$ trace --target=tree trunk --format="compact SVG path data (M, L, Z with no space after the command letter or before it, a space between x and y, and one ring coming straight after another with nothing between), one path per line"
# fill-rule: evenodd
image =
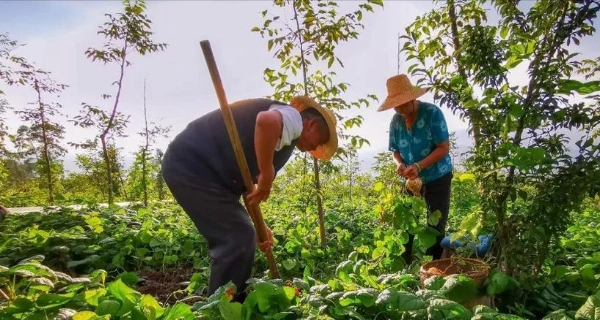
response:
M102 145L103 156L105 164L107 184L108 194L108 204L111 205L114 203L113 187L112 172L111 160L108 153L106 142L106 137L103 135L101 135L100 138Z
M118 87L112 111L106 127L101 134L100 137L102 143L103 153L107 171L107 182L109 187L108 200L109 205L113 203L113 191L112 189L113 185L110 160L107 149L106 142L106 137L113 126L113 122L116 115L122 89L123 84L124 72L127 60L126 61L126 56L128 45L128 43L126 39L121 54L120 75L117 83Z
M46 171L46 175L48 186L48 201L50 205L54 205L54 197L53 182L52 173L51 158L49 152L49 144L47 132L44 105L42 101L40 87L36 78L34 81L34 87L37 93L38 97L38 103L40 115L41 124L42 128L43 148L43 156L47 172Z
M148 197L147 178L146 155L147 151L147 147L146 147L142 149L142 178L143 198L144 206L148 207Z
M131 198L128 193L126 189L126 184L124 179L123 176L119 170L118 180L119 178L120 189L122 192L123 197L128 201L132 201L135 200Z
M147 161L146 157L147 151L149 147L149 136L147 116L146 97L146 79L144 79L144 110L145 132L145 145L142 151L142 180L143 196L144 206L148 207L148 197L147 176Z

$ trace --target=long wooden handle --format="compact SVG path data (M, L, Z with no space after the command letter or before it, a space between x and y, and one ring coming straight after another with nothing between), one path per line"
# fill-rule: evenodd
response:
M211 77L215 89L226 126L244 182L247 192L243 195L244 203L254 224L260 242L268 240L266 228L260 208L258 204L253 206L249 205L246 198L247 194L254 190L254 185L242 147L236 125L229 105L225 93L213 53L210 44L209 40L203 40L200 43ZM266 254L269 267L272 278L279 278L279 272L272 251L268 250Z

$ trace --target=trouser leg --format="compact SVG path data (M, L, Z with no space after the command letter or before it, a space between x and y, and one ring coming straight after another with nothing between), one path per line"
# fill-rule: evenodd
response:
M441 216L436 226L432 226L441 234L436 237L436 243L431 247L427 249L426 254L428 255L432 255L434 260L440 259L444 250L441 246L441 242L445 236L445 230L449 212L450 202L451 181L452 181L453 174L449 173L436 180L430 182L424 185L423 190L423 194L428 207L428 214L431 214L439 209Z
M208 187L204 184L190 182L165 174L165 180L175 199L193 221L197 229L208 242L210 256L213 260L211 266L209 284L209 294L213 293L220 287L231 281L236 285L238 294L246 289L246 281L250 278L255 254L256 235L255 230L247 212L239 201L239 197L222 188L212 186ZM243 300L244 294L239 294L236 300Z

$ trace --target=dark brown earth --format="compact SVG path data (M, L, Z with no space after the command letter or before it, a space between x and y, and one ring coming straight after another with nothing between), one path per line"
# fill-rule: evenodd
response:
M151 295L163 304L174 304L188 296L187 292L185 291L186 285L181 283L189 282L194 271L192 266L184 265L168 268L161 270L152 270L145 272L139 273L140 281L136 289L141 293ZM192 304L203 298L198 298L196 299L186 299L182 302Z

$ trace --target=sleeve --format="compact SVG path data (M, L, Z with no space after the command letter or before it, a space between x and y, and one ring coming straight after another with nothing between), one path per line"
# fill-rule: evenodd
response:
M398 116L394 115L391 122L390 121L389 132L389 140L388 151L395 152L399 152L397 145L398 145L396 135L397 137L397 127L396 123L397 121L397 117Z
M272 104L269 110L275 110L279 112L282 116L282 120L283 124L282 133L275 150L278 151L282 148L286 146L291 144L292 140L297 139L301 135L302 131L302 119L300 113L294 108L292 106L279 104Z
M431 130L433 141L436 145L441 143L449 139L449 134L446 121L442 111L440 108L436 107L433 112L431 121Z

